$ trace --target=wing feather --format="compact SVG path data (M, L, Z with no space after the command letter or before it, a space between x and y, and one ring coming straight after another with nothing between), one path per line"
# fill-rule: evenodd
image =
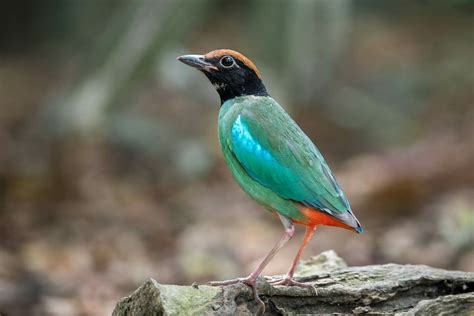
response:
M351 225L356 225L357 221L353 215L348 202L323 157L313 143L291 118L272 98L265 102L244 108L236 118L232 125L228 145L235 156L249 176L285 199L296 201L306 206L321 210Z

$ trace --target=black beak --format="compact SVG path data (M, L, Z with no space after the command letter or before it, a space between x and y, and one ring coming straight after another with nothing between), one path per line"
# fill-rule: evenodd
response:
M209 71L212 70L218 70L218 68L210 63L208 63L205 59L203 55L184 55L177 58L177 60L178 60L185 64L195 68L199 70Z

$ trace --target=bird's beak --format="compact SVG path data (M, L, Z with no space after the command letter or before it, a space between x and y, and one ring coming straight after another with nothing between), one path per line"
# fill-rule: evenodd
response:
M185 64L195 68L199 70L209 71L212 70L218 70L218 68L210 63L208 63L205 59L203 55L184 55L177 58L177 60L178 60Z

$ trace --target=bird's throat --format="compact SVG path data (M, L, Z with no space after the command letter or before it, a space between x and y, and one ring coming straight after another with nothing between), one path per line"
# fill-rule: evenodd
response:
M206 74L219 95L221 100L221 105L225 102L234 98L244 96L268 96L268 93L262 81L257 78L249 80L241 80L239 83L239 80L219 80L222 78L217 78L210 76Z

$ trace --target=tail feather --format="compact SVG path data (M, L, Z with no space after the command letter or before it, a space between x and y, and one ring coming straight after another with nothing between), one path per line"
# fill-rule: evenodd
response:
M316 226L317 225L321 225L334 226L352 230L360 234L363 232L363 227L350 209L345 212L341 213L337 213L306 207L301 208L301 213L306 217L307 221L301 223L303 224Z

